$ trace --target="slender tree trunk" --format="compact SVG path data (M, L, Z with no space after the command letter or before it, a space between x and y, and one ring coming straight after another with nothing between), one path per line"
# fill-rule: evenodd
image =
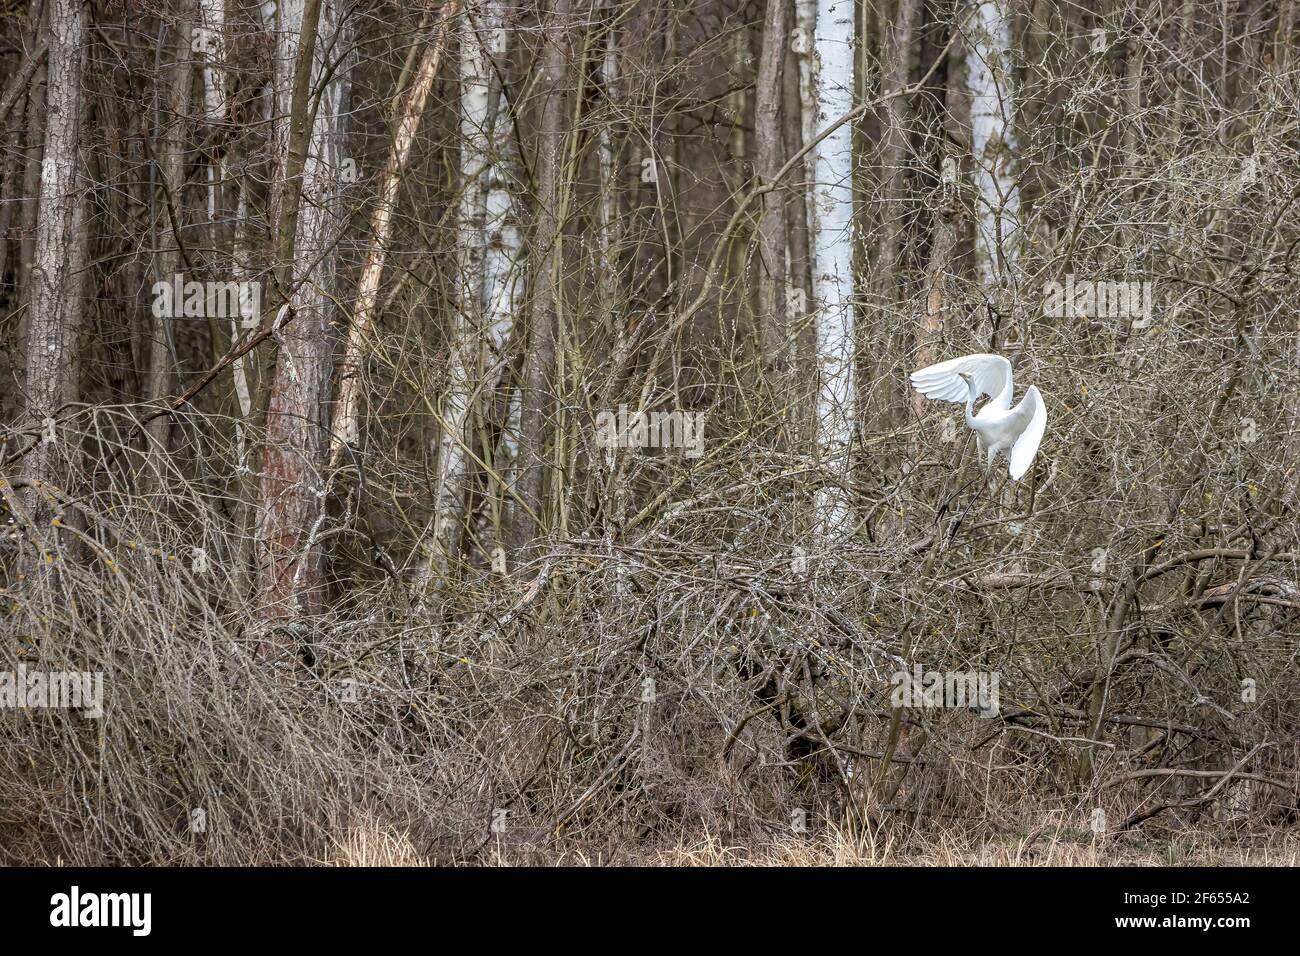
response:
M297 238L297 222L303 194L304 174L314 127L312 120L313 99L318 91L312 80L319 67L317 40L322 20L322 7L328 0L281 0L276 7L275 53L272 74L272 155L271 216L274 227L272 268L278 295L287 299L296 269L294 249ZM268 314L265 322L273 322L277 316Z
M817 408L819 455L830 479L817 495L817 518L823 532L843 531L850 518L848 496L844 489L850 477L850 453L855 422L855 346L851 231L852 215L852 127L844 123L815 147L815 220L812 227L813 271L819 377ZM818 112L824 122L837 118L851 110L854 86L854 6L846 0L818 0L815 48L820 67L816 85Z
M389 155L371 222L369 247L358 285L357 299L339 372L339 381L331 429L331 467L337 466L349 446L356 446L360 433L361 389L365 348L378 312L380 282L392 238L392 227L402 180L427 99L432 88L447 43L449 27L459 12L459 0L449 0L443 7L433 35L426 46L402 106L393 145Z
M817 99L818 66L815 47L815 40L817 16L817 0L795 0L795 25L792 37L792 46L798 57L801 106L800 120L803 143L811 142L819 131L819 113ZM815 152L810 152L804 161L802 181L805 185L806 222L810 232L816 219L815 192L811 185L815 182Z
M205 54L202 73L204 116L213 137L220 136L220 127L229 117L227 64L226 13L225 0L198 0L202 26L211 33L211 46ZM218 223L220 219L223 194L227 197L233 192L234 220L232 240L232 259L234 279L247 282L253 274L252 257L247 227L247 196L242 176L226 191L220 187L227 182L229 170L239 170L238 158L229 152L209 166L209 203L210 241L214 247L220 242ZM242 468L245 460L245 424L252 410L252 395L246 361L239 359L232 362L232 377L236 401L236 456ZM243 314L229 317L231 343L244 333Z
M787 306L787 222L785 189L777 189L762 196L763 206L758 227L760 261L759 270L759 302L765 370L769 383L781 404L788 401L792 367L790 351L790 324ZM783 71L787 48L790 17L790 0L767 0L755 93L755 134L757 175L765 183L772 182L784 163L784 140L782 123Z
M817 374L815 332L813 316L812 258L810 242L811 182L812 161L810 156L787 177L786 204L787 251L787 305L793 325L794 382L814 382ZM815 18L815 1L810 5L807 0L795 0L795 16L783 82L785 87L783 125L786 156L793 156L802 149L810 134L805 127L815 126L811 84L812 40ZM795 434L801 444L810 445L815 437L815 406L802 386L793 398L796 404L791 413L795 418ZM804 6L811 6L810 21L805 31L802 19Z
M1275 34L1273 55L1276 70L1280 75L1289 72L1295 49L1293 36L1295 28L1296 10L1295 0L1279 0L1278 9L1278 21Z
M496 9L490 5L475 13L466 10L460 44L461 120L460 170L461 179L457 221L459 266L456 304L448 349L448 385L441 405L437 495L435 503L433 552L430 559L438 572L444 575L460 555L467 484L469 474L470 410L474 374L481 369L484 317L485 218L491 137L489 128L493 69L491 54L501 23Z
M4 138L5 158L3 169L3 190L0 194L0 284L3 282L9 259L9 234L17 201L18 180L21 167L20 160L22 155L21 142L25 113L26 95L19 97L19 101L8 119L9 126Z
M31 277L26 375L27 418L29 426L39 428L73 397L74 346L81 318L80 288L85 247L79 231L84 228L84 199L80 171L80 141L83 101L81 81L86 39L85 9L82 0L51 0L49 12L48 96L45 147L41 167L35 249ZM26 458L27 477L60 485L64 482L56 441L39 443ZM48 523L41 518L49 513L44 496L36 492L31 499L38 526Z
M948 286L956 244L959 207L957 200L957 158L945 156L941 161L940 185L932 216L930 257L926 273L925 300L923 304L921 322L916 335L916 347L913 363L916 367L925 367L939 361L938 347L942 337L949 291ZM913 415L920 418L927 400L918 392L913 395L912 406ZM919 448L914 445L914 457Z
M1016 141L1012 124L1014 109L1011 62L1011 20L1005 0L984 0L976 4L971 20L971 47L967 54L968 86L971 102L972 147L977 191L975 246L976 265L982 284L991 296L1008 285L1018 256L1020 203L1016 169Z
M320 551L316 541L325 507L322 453L329 385L333 366L332 314L336 282L335 247L346 223L347 210L340 196L345 148L345 123L350 93L350 63L346 60L325 77L334 57L345 56L350 43L342 3L323 0L316 30L303 21L310 10L282 2L277 64L277 102L291 101L292 113L277 116L276 123L295 126L313 114L309 143L303 153L300 186L287 181L282 187L298 196L282 195L281 228L296 228L290 264L276 263L284 272L283 291L292 290L290 304L295 319L281 333L268 405L258 533L259 613L263 620L280 620L318 609L324 597ZM294 88L292 98L283 95L289 86L287 66L301 72L304 57L310 60L310 88L319 92L319 101L307 109ZM283 168L293 169L291 144ZM291 129L287 141L292 144L297 134ZM264 653L284 649L265 645Z
M940 348L951 296L950 279L954 271L953 262L959 240L961 160L955 149L941 145L935 158L938 185L925 205L932 210L929 227L930 248L923 289L923 296L911 364L915 368L928 366L940 360ZM945 126L952 122L955 109L963 104L965 96L963 68L941 52L947 46L948 32L945 24L931 34L922 54L923 61L929 65L936 56L944 55L946 60L938 73L938 85L931 88L940 108L926 114L932 141L946 145ZM920 393L914 391L910 400L913 418L920 418L927 401ZM918 429L912 440L912 460L918 460L922 452L924 437Z
M516 551L533 554L540 531L538 520L544 513L545 448L556 358L555 295L562 276L556 248L559 229L558 212L567 108L568 65L571 55L570 24L570 0L554 0L543 29L544 45L538 87L542 102L538 134L538 154L535 168L538 187L536 225L534 233L535 279L533 291L521 422L520 495L527 508L518 513L514 529Z
M0 199L0 283L5 274L10 248L9 233L17 203L18 181L24 155L23 133L27 111L27 101L45 60L46 46L41 30L43 6L41 0L33 0L29 8L29 27L24 33L20 52L25 51L25 57L6 88L6 101L12 96L9 113L0 108L0 119L8 122L4 168L3 195ZM25 198L33 193L23 193ZM15 269L16 276L21 269Z
M606 312L607 322L617 286L616 265L612 257L617 246L618 212L618 186L617 151L614 138L614 115L600 126L598 159L600 172L599 224L598 248L599 252L599 280L601 284L601 303ZM619 35L611 23L601 38L600 89L606 105L612 108L617 103L619 91Z
M209 123L223 122L227 115L227 97L225 67L227 52L225 31L226 21L225 0L198 0L198 24L205 32L202 54L203 64L202 69L204 116Z
M181 264L180 250L185 219L184 191L189 117L193 82L191 48L191 21L187 15L174 24L171 45L174 59L165 98L156 121L161 132L160 167L162 181L155 227L158 232L155 281L171 283ZM155 404L168 394L176 352L174 318L169 315L154 315L151 329L146 399ZM147 427L154 451L162 452L167 448L171 417L164 414L152 420Z
M26 110L26 125L20 230L21 236L18 267L17 288L22 298L27 301L31 300L30 275L35 252L41 170L45 144L46 103L48 82L48 54L36 71L31 82ZM34 4L37 37L48 42L48 6L40 7Z
M880 236L873 265L874 323L868 334L875 340L888 343L887 352L873 359L874 380L879 383L879 416L882 424L892 422L902 407L894 371L894 358L911 331L900 327L895 311L899 301L904 241L909 222L909 140L913 122L912 107L908 97L894 96L885 105L880 157L882 206ZM882 40L882 93L897 93L908 85L912 70L913 52L922 6L921 0L898 0L896 13Z
M228 115L226 76L227 53L225 0L198 0L198 29L203 31L198 56L201 66L203 120L209 127L209 137L215 141L221 137L221 127ZM222 184L226 179L226 163L224 158L215 158L208 164L207 209L208 239L215 249L221 242L219 224L222 212ZM239 316L231 316L232 342L240 333ZM237 378L243 377L243 362L236 371ZM247 389L246 380L242 385L242 391Z
M491 546L504 546L508 496L506 491L514 486L520 422L520 389L512 383L514 363L509 351L525 292L519 200L521 178L508 101L500 82L493 83L493 91L497 104L492 121L492 164L488 172L485 228L484 299L490 344L485 371L488 381L498 383L497 389L488 389L480 407L480 433L492 434L490 415L495 417L498 404L505 407L494 462L504 486L491 492L492 525ZM496 51L500 57L505 55L504 44ZM492 6L504 11L504 4L494 2Z

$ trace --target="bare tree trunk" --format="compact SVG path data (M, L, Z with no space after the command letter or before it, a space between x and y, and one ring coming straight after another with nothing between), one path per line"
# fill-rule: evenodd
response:
M759 272L759 298L765 371L778 401L784 403L789 399L789 380L792 372L789 342L790 321L787 312L787 222L785 189L777 189L765 194L758 229L760 259ZM767 0L755 95L755 134L757 175L763 183L771 183L784 163L784 140L782 123L783 75L790 16L789 0Z
M599 136L600 195L599 204L599 280L601 284L601 305L608 323L613 323L614 300L619 283L613 258L619 231L619 217L617 153L613 136L614 121L612 115L607 122L601 124ZM603 47L600 70L601 88L606 103L612 106L617 102L619 73L619 34L611 23L602 39Z
M922 291L923 295L911 362L912 367L925 367L940 360L939 352L949 308L950 282L958 242L962 207L960 199L961 159L956 149L941 144L935 157L937 186L925 205L931 210L929 229L930 249ZM944 130L954 119L954 113L965 103L964 68L946 53L949 31L943 24L940 30L932 32L923 46L923 62L930 65L938 55L944 58L931 91L939 109L925 113L933 141L944 144L950 141ZM913 392L911 399L912 416L919 419L928 401L918 392ZM925 437L918 429L912 438L911 455L913 462L920 458Z
M31 300L30 276L35 250L42 159L44 154L48 68L48 55L37 69L31 83L26 111L26 124L22 194L23 198L20 217L21 238L17 276L17 288L24 300ZM48 6L43 7L33 4L36 36L48 42Z
M959 208L957 201L957 161L955 157L944 157L941 161L940 194L936 202L931 224L931 245L921 322L917 332L913 365L924 368L939 360L938 348L943 333L948 293L948 281L957 240L957 227ZM917 391L912 398L913 415L920 418L927 400ZM914 444L914 457L918 448Z
M786 196L787 256L787 305L793 325L791 346L794 350L794 380L801 383L814 382L817 373L815 331L813 313L812 259L810 234L812 159L807 156L796 172L788 173ZM784 137L786 156L794 156L815 135L812 43L815 20L815 0L795 0L795 15L784 78ZM809 393L803 387L795 397L795 433L800 444L811 444L815 437L815 406L808 398Z
M1019 239L1019 188L1016 176L1016 139L1011 124L1014 113L1011 61L1011 19L1004 0L982 0L974 9L971 22L972 45L967 55L968 85L971 101L972 152L974 157L977 192L975 243L976 268L987 294L993 295L1008 286L1017 258Z
M555 303L556 287L562 277L556 249L559 230L558 211L565 134L567 75L570 53L570 0L555 0L542 32L545 44L538 87L543 101L538 133L537 181L538 185L536 225L534 233L535 268L521 421L520 496L526 507L520 511L513 530L516 550L530 555L540 532L538 518L544 514L545 447L556 356Z
M318 609L324 597L320 551L316 541L325 505L322 453L325 410L333 366L332 305L336 276L335 247L346 223L347 211L339 196L344 156L344 130L350 86L350 65L346 60L326 76L332 58L344 55L349 43L342 4L326 0L313 12L310 0L305 8L282 2L279 41L277 101L286 101L287 66L294 65L291 114L277 116L277 122L295 127L313 114L309 144L302 152L301 183L283 182L280 229L295 228L290 262L278 261L282 292L289 292L294 321L282 331L268 405L258 533L259 615L266 621L280 620ZM319 90L319 100L311 110L299 97L304 58L308 63L311 90ZM289 131L290 148L283 168L293 172L298 129ZM319 16L315 29L304 20L314 12Z
M491 434L490 414L495 415L499 395L504 409L494 463L504 486L491 494L492 528L489 545L504 547L507 507L507 491L513 487L518 447L520 404L520 390L512 385L514 363L508 350L524 300L525 281L520 228L519 191L521 178L508 101L499 81L492 86L497 103L491 126L492 164L488 172L485 228L484 299L490 344L485 371L486 380L500 387L486 390L485 400L479 404L482 421L480 433ZM496 53L505 56L504 42ZM494 0L493 7L505 8ZM606 235L601 241L612 241Z
M469 469L470 409L474 374L481 371L485 298L485 230L489 153L493 142L489 130L493 68L491 50L502 27L498 9L488 5L479 15L465 14L460 53L461 104L460 145L461 188L457 220L459 262L456 312L450 333L447 389L441 404L437 494L435 502L434 533L430 572L446 573L460 555Z
M205 27L213 32L214 41L203 70L205 119L215 129L229 117L227 62L226 17L225 0L200 0L200 12ZM239 174L229 191L234 193L233 264L234 277L238 281L247 281L253 273L252 258L247 226L247 192L243 176ZM249 376L249 364L238 358L232 364L232 376L237 407L236 436L236 453L240 468L245 467L246 446L245 425L252 411L252 392ZM231 151L210 167L210 174L225 184L230 170L239 170L239 159ZM210 207L215 241L216 223L220 210L222 190L210 183ZM230 334L232 343L244 332L243 321L246 315L230 316Z
M817 406L819 457L830 478L817 495L817 517L821 530L832 533L844 530L851 516L845 486L850 476L850 453L856 417L855 382L854 278L852 271L852 127L843 123L815 147L815 219L812 230L819 386ZM851 110L854 86L854 6L844 0L818 0L815 47L820 67L816 86L818 111L824 122L833 120Z
M202 68L204 117L208 122L215 123L223 121L227 115L227 97L225 67L227 46L225 34L226 18L225 0L199 0L199 26L205 31Z
M879 341L895 344L907 335L897 327L894 310L899 300L899 275L905 234L909 219L906 208L908 192L909 135L913 121L911 105L907 97L895 96L886 103L881 153L882 207L881 233L873 266L876 322L870 334ZM882 93L895 94L907 87L911 74L914 44L922 6L921 0L899 0L896 14L882 41ZM883 385L881 419L888 423L901 409L888 354L874 360L875 378Z
M41 29L43 5L41 0L33 0L29 8L29 27L23 36L20 52L25 52L25 60L7 84L5 97L9 112L0 105L0 120L7 121L9 129L6 138L6 157L4 167L4 191L0 211L0 283L4 278L10 247L9 232L15 210L18 179L25 150L23 142L24 118L28 115L27 101L36 88L37 78L44 64L48 46ZM33 191L23 193L24 197L33 195L35 183L33 178ZM22 270L15 269L16 275Z
M792 48L798 57L801 106L800 120L803 144L811 142L819 131L819 116L816 96L818 71L815 47L817 0L795 0L795 25L792 37ZM810 232L816 218L815 195L812 185L815 181L815 154L810 153L804 161L801 180L805 185L806 222Z
M1279 75L1289 72L1295 49L1293 37L1295 26L1295 0L1279 0L1278 11L1278 20L1274 41L1274 61Z
M20 160L22 155L21 140L24 123L26 99L25 95L19 97L16 106L8 118L8 127L4 138L5 158L3 169L3 190L0 194L0 283L2 283L8 263L10 246L9 233L17 200L18 181L20 170Z
M271 214L275 234L272 245L274 278L279 296L288 299L295 269L294 248L297 237L297 221L303 193L303 178L314 127L312 120L312 97L317 92L312 81L318 67L317 42L325 0L284 0L276 5L276 29L272 84L272 153ZM272 322L278 317L268 314L265 321Z
M26 372L27 422L39 429L46 420L55 417L73 393L74 348L81 315L80 287L84 254L84 199L80 177L80 138L83 103L81 80L86 34L85 10L81 0L51 0L49 13L48 96L45 146L41 169L35 249L31 279ZM61 485L63 480L56 442L41 442L26 458L27 477ZM32 508L37 515L48 514L43 495L33 494ZM38 526L48 523L37 518Z
M370 244L359 282L353 317L339 371L339 381L330 434L332 444L330 467L337 467L349 445L355 446L360 436L361 389L365 348L378 312L380 282L392 236L392 227L402 180L427 99L432 88L447 42L449 27L459 12L459 0L450 0L444 5L432 36L426 46L402 107L393 145L388 158L370 228Z
M192 93L191 22L187 15L174 23L172 49L175 58L165 99L156 121L161 132L160 167L162 179L161 206L155 217L158 232L155 281L171 283L180 266L181 233L185 223L184 190L189 114ZM150 337L146 400L155 404L168 394L173 364L176 356L174 318L154 310ZM166 450L170 428L170 416L163 415L152 420L146 427L155 451Z

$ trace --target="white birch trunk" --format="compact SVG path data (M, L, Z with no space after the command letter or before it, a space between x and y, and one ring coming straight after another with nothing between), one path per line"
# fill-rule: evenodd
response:
M484 252L489 134L490 93L492 68L491 53L497 36L491 6L480 15L466 9L460 37L460 192L457 215L458 259L457 305L448 353L448 384L441 403L439 420L438 487L435 504L433 560L444 573L460 551L464 495L469 459L466 447L473 373L477 367L484 317Z
M484 299L493 360L489 367L494 378L503 371L502 363L507 362L506 347L513 331L515 319L523 305L526 286L521 254L522 240L520 231L515 168L518 158L513 148L507 112L508 104L506 96L501 94L494 127L493 165L489 172L485 227L486 237ZM513 393L502 434L499 460L503 466L502 476L512 486L519 441L519 392L517 388Z
M252 411L252 398L245 358L241 357L232 361L232 373L239 409L239 419L236 423L238 473L243 474L247 470L244 425ZM248 243L246 222L248 211L246 191L241 183L239 188L236 211L235 239L234 243L235 253L234 262L237 282L247 280L253 274L246 253ZM232 343L243 334L242 316L235 316L230 319Z
M794 27L791 46L800 58L800 102L802 106L801 123L804 143L811 143L818 132L818 113L816 109L816 52L813 46L816 33L816 0L794 0ZM810 154L805 161L805 176L808 182L812 182L817 158ZM809 190L809 212L813 207L813 195Z
M1019 195L1015 167L1016 142L1011 124L1014 102L1011 85L1011 19L1004 0L983 0L976 5L970 21L971 46L967 56L967 84L971 102L972 145L977 189L975 244L977 270L987 291L1005 285L1016 260L1019 228Z
M600 252L601 280L605 285L607 307L614 270L612 254L617 213L617 193L616 186L618 174L612 133L613 118L601 125L599 135L599 154L601 190L599 208L600 226L599 247ZM618 80L618 58L617 35L611 27L605 34L604 43L605 47L600 68L601 86L607 100L613 103Z
M522 284L516 273L521 243L507 169L509 136L508 103L494 79L493 59L506 53L505 6L501 0L492 0L472 16L467 11L461 43L461 162L462 184L458 214L460 258L458 308L450 353L449 385L442 408L439 456L439 489L435 512L435 560L443 572L461 551L460 540L466 516L462 513L469 462L471 395L492 396L491 382L496 377L511 332ZM512 430L508 421L502 443L513 448Z
M222 123L226 117L225 63L226 59L225 24L225 0L198 0L198 28L203 31L204 42L199 56L203 63L200 73L202 80L204 120L211 124ZM224 180L224 164L219 160L208 165L208 194L207 199L208 223L214 228L218 214L218 181Z
M213 123L224 121L227 114L227 104L225 80L226 47L225 34L225 0L199 0L199 27L206 31L207 44L202 54L204 64L201 71L203 86L204 114L206 121Z
M853 277L852 270L852 124L843 124L814 149L812 240L817 362L819 373L817 412L819 450L824 465L839 482L848 480L849 454L855 417ZM814 50L818 61L815 87L818 129L852 109L854 82L854 6L851 0L818 0ZM827 532L844 530L849 518L847 495L834 481L819 492L817 506L818 523Z
M619 34L612 24L603 36L604 52L601 64L600 79L605 101L612 109L610 117L600 127L600 184L598 258L598 276L601 310L608 329L615 334L614 350L615 362L620 363L627 350L627 325L618 314L622 286L615 260L621 229L619 222L619 187L621 179L613 133L618 106L619 80ZM625 480L618 449L606 449L606 464L615 475L615 520L622 525L625 512ZM611 556L615 567L615 593L621 597L627 594L628 586L627 564L620 554ZM735 130L743 130L743 112L744 92L732 93L733 108L738 100L742 107L735 112ZM732 39L747 49L747 38L738 31ZM738 132L740 146L733 155L744 157L743 132Z
M817 0L796 0L795 13L795 24L792 34L792 48L798 55L802 145L811 142L818 132L818 115L816 91L818 70L814 39L816 31ZM811 152L805 158L803 165L803 184L806 207L806 219L811 229L815 219L815 196L811 186L815 176L815 153Z

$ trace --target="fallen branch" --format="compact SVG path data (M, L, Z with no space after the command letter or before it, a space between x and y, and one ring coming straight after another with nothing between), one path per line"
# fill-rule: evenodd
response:
M1167 809L1193 807L1209 802L1236 777L1241 768L1261 750L1272 745L1268 743L1262 743L1257 745L1231 769L1221 772L1221 778L1210 790L1191 800L1165 803L1148 810L1131 815L1119 829L1123 830L1130 829Z

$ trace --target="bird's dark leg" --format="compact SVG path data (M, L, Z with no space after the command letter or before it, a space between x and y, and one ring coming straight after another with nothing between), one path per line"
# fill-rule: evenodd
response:
M936 520L949 511L951 503L958 498L973 484L980 480L977 474L945 497L939 506L936 512Z
M959 516L955 518L949 532L946 541L951 542L955 537L962 523L989 486L992 476L991 459L983 468L983 480L979 489L977 490ZM979 479L978 475L964 486L962 490Z

